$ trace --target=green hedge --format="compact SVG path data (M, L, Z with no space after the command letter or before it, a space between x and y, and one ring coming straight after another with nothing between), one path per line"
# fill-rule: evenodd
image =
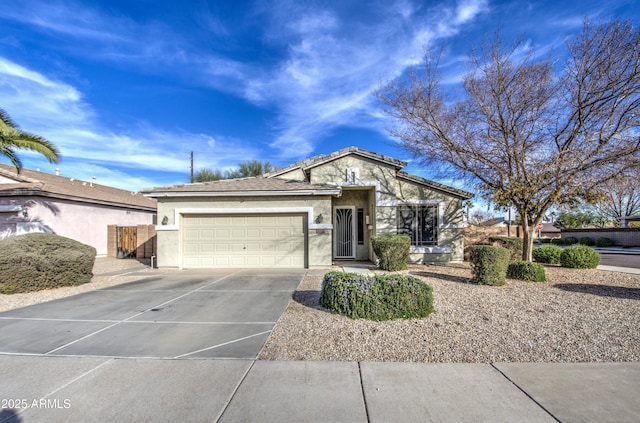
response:
M532 254L535 261L540 263L555 264L560 264L560 256L564 250L562 247L555 245L547 245L543 246L534 248Z
M478 284L499 286L506 284L506 274L511 255L507 249L490 245L472 245L470 252L470 259L473 277L471 281Z
M579 242L578 238L572 236L568 236L570 237L563 238L564 245L568 246L576 244L580 243Z
M489 241L492 245L500 247L505 248L510 251L510 260L511 262L522 260L523 252L523 242L522 238L499 236L494 237L489 237Z
M551 240L551 243L555 245L564 245L564 240L560 238L555 238Z
M595 245L595 242L593 238L584 236L586 237L581 237L579 240L579 244L588 246L592 246Z
M36 291L64 286L74 286L89 282L92 277L92 271L96 255L95 248L67 238L51 234L41 233L32 233L23 235L13 236L0 241L0 293L7 294Z
M345 315L354 319L361 318L377 321L395 319L423 318L434 312L432 288L421 280L412 276L397 274L375 276L340 272L329 272L324 277L320 301L320 305L339 314Z
M584 245L574 245L567 248L562 252L560 259L562 267L573 268L596 268L600 262L600 254L592 248Z
M517 261L509 264L507 271L507 277L514 279L536 282L545 282L546 280L545 268L541 264L524 261Z
M613 240L607 237L598 237L595 242L596 246L601 247L610 247L614 245L614 244Z
M379 266L382 270L393 271L406 270L409 259L411 239L408 235L376 235L371 238L372 247L375 254L379 260Z

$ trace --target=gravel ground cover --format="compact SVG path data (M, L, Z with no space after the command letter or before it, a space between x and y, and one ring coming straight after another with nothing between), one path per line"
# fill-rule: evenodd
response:
M266 360L406 361L425 362L583 362L638 361L640 357L640 340L638 325L640 321L640 275L596 270L578 270L547 266L548 283L538 283L510 280L502 287L481 286L468 283L472 272L467 264L443 266L410 266L409 273L425 280L433 288L436 312L425 319L378 322L355 320L329 312L318 305L323 273L310 271L301 283L288 307L268 339L259 357Z

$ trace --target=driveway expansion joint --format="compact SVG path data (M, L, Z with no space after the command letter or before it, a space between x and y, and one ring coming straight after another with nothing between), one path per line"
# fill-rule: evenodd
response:
M508 376L502 371L493 363L489 363L493 369L494 369L498 372L514 386L532 401L552 418L558 422L562 422L558 418L545 407L531 395L525 390L516 383Z

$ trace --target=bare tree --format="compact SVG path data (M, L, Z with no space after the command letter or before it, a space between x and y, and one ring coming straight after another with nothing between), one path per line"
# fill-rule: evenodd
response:
M598 216L607 221L612 221L618 225L622 217L636 215L640 214L640 168L635 168L627 173L619 174L616 178L606 182L600 187L600 194L594 208Z
M624 171L640 164L640 32L629 22L614 21L608 24L594 25L585 21L581 34L567 41L568 56L564 65L552 57L538 58L533 50L522 56L522 42L506 47L499 36L483 43L469 55L470 70L463 79L464 97L455 98L444 91L439 72L439 55L434 60L428 57L423 71L413 70L407 83L396 79L377 94L398 124L392 132L404 148L426 163L440 163L477 184L477 190L500 207L515 207L520 217L524 243L523 259L531 261L535 227L553 205L586 199L592 201L599 185L613 178L614 168Z

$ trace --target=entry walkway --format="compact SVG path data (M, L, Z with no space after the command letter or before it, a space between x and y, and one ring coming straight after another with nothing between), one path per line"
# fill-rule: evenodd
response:
M460 422L554 422L593 421L640 422L640 363L557 364L539 363L456 364L436 364L369 362L266 361L215 359L120 359L100 357L70 357L11 355L0 355L0 422L139 421L170 422L176 421L203 422Z

